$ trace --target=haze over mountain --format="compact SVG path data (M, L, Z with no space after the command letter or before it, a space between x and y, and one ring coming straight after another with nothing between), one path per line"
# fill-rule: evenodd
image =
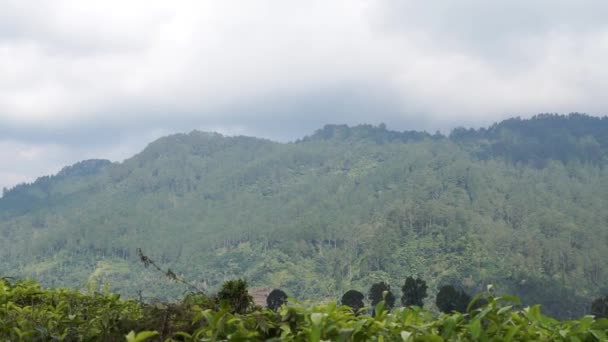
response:
M226 279L245 276L254 287L279 287L300 298L335 299L350 287L365 291L373 281L384 280L397 284L410 274L424 277L432 288L449 282L473 292L493 282L504 292L519 295L528 303L542 303L548 312L561 317L579 316L608 283L608 211L608 118L573 114L568 116L540 115L529 120L509 119L483 129L456 129L448 136L414 131L392 132L383 125L328 125L295 142L283 143L257 138L195 131L167 136L150 143L144 150L121 163L90 159L64 168L59 174L6 190L0 201L0 275L31 276L50 286L83 286L88 281L108 284L113 290L132 296L175 298L185 289L140 266L135 250L139 247L159 262L204 288L215 288Z

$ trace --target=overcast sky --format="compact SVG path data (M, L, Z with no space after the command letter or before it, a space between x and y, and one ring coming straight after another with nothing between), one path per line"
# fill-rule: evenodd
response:
M594 115L606 115L608 105L608 0L520 0L498 1L476 0L313 0L169 1L133 0L63 1L0 0L0 188L58 171L63 166L87 158L106 158L119 161L142 149L149 141L166 134L197 129L258 136L284 141L299 138L328 123L386 123L390 129L448 130L456 126L482 126L512 116L528 117L539 112L584 112Z

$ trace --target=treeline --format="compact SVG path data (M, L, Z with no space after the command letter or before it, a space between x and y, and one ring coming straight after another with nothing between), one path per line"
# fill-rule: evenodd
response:
M540 114L529 119L513 118L495 124L487 128L474 129L458 128L451 132L450 139L460 142L474 142L485 141L486 143L478 148L476 155L484 159L503 157L514 163L522 162L530 164L536 167L545 167L550 160L558 160L564 162L570 162L574 161L601 165L606 163L608 156L608 138L606 134L608 130L608 117L599 118L577 113L573 113L566 116L555 114Z
M247 280L235 279L224 282L217 294L210 296L201 291L192 293L206 298L206 305L215 310L222 308L226 309L233 313L242 314L249 313L260 309L249 292ZM357 290L349 290L343 294L338 303L351 309L355 315L369 313L374 317L376 308L382 303L383 309L389 311L397 307L397 297L392 293L390 285L385 282L379 282L372 285L367 295L369 305L365 304L365 295ZM451 285L445 285L440 287L435 297L436 308L441 312L446 314L471 312L488 304L487 300L484 296L494 294L494 286L489 285L486 291L481 294L477 294L474 298L462 289L458 289ZM426 282L422 279L408 276L401 288L402 295L400 299L401 307L424 307L424 300L428 295ZM266 308L277 312L290 301L287 293L280 289L273 289L266 297ZM594 300L588 310L589 314L599 319L608 318L608 294ZM521 303L517 297L506 296L502 298L511 298L513 302Z

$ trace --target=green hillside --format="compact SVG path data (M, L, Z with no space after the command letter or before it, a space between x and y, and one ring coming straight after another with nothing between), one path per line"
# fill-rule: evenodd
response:
M365 292L374 281L385 280L397 286L409 275L420 275L433 288L451 283L473 293L493 282L504 292L520 296L525 303L542 303L544 312L559 317L576 317L586 312L592 299L608 290L608 119L572 114L568 116L540 115L528 120L510 119L484 129L456 129L449 135L389 131L382 125L353 127L330 125L294 143L280 143L249 137L227 137L213 133L178 134L159 139L122 164L99 160L85 161L66 168L58 174L6 190L0 201L0 275L37 278L46 286L82 287L88 282L109 284L111 290L133 297L172 299L180 297L186 289L141 266L135 251L140 247L160 264L203 288L215 289L225 280L244 276L253 287L282 288L291 295L303 299L336 299L349 288Z

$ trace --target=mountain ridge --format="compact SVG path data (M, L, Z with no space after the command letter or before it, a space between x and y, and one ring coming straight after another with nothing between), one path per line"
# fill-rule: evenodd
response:
M597 136L607 132L605 119L575 114L509 121L506 129L498 124L490 130L454 130L450 136L388 131L384 125L329 125L300 140L286 144L258 138L199 132L173 135L156 140L139 153L121 163L93 160L65 168L61 173L12 190L0 200L0 275L33 276L48 286L83 286L87 281L106 283L123 295L176 298L180 287L153 275L138 264L134 249L141 247L158 262L210 289L233 277L246 277L254 286L281 287L299 298L332 298L352 287L362 290L375 279L396 283L411 273L425 277L431 287L451 282L472 292L492 282L530 302L541 302L558 317L577 315L608 279L603 261L608 255L608 215L602 210L608 201L605 139ZM547 148L555 138L552 129L556 121L590 126L588 134L560 132L568 148ZM517 130L523 122L543 126L527 136ZM596 146L596 153L581 155L581 146Z
M565 115L546 113L548 114L539 114L527 119L515 117L494 123L487 128L466 128L461 126L454 128L447 136L438 132L432 135L425 131L408 130L404 131L388 130L383 122L376 126L369 124L362 124L351 126L344 124L328 124L309 135L296 140L292 143L300 143L318 140L359 140L370 139L376 142L388 142L398 140L405 142L419 141L425 138L441 139L447 138L460 142L473 138L483 138L488 139L498 137L502 129L528 128L525 125L543 121L550 120L565 124L579 120L586 123L586 129L593 128L595 134L591 134L592 137L599 140L598 144L602 148L608 147L608 135L604 134L608 129L608 116L591 116L586 114L576 113ZM141 151L126 160L131 159L143 154L153 146L172 142L177 143L183 138L185 143L189 137L195 136L211 138L229 138L252 139L279 144L283 143L265 138L244 135L226 136L216 132L209 132L194 130L188 133L175 133L157 139L149 144ZM39 180L43 180L48 177L69 175L70 169L86 166L90 163L103 163L105 167L111 161L102 159L88 159L66 166L55 175L41 176L31 183L21 183L4 190L9 193L16 187L31 185ZM576 138L582 137L581 131L586 132L580 126L574 131ZM596 148L595 144L591 143L592 147ZM534 135L529 131L527 135Z

